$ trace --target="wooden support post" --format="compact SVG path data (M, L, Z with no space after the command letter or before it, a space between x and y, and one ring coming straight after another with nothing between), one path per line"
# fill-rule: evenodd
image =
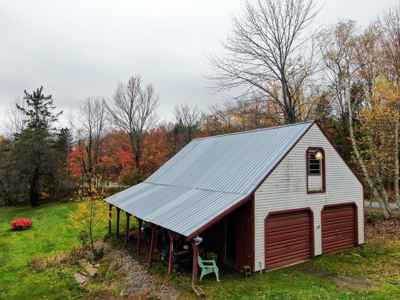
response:
M126 211L126 216L127 220L126 218L125 234L125 245L128 245L129 241L129 228L130 226L129 221L131 214L127 212Z
M141 237L141 229L143 220L139 219L137 219L138 221L138 235L137 250L137 255L141 254L140 253Z
M119 234L120 220L120 208L117 207L117 217L116 232L116 236L117 240L119 238Z
M112 209L113 205L111 203L109 206L109 220L108 222L109 232L107 233L111 234L112 232Z
M174 241L178 235L178 234L171 231L168 232L169 236L169 241L170 239L169 248L169 261L168 274L170 274L171 275L173 271L173 263L174 257L173 253Z
M193 260L192 277L192 285L196 284L197 283L198 267L198 261L197 257L198 253L198 245L196 245L194 240L191 240L191 242L193 250Z
M155 246L156 231L157 227L156 225L152 224L152 233L150 249L149 258L149 268L153 267L152 266L152 262Z

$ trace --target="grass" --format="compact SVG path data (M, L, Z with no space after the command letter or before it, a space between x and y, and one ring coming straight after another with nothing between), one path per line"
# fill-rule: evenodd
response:
M76 285L70 273L74 271L73 266L65 269L47 268L40 272L31 271L27 268L27 264L36 258L48 258L60 253L68 253L73 247L80 246L77 237L79 231L68 226L68 214L77 208L77 202L68 202L61 204L47 204L34 209L26 206L24 207L0 208L0 299L79 299L85 295L86 290ZM10 225L11 221L17 218L27 218L33 221L33 226L27 230L21 231L12 231ZM107 232L107 224L97 231L97 238Z
M223 284L216 284L212 282L208 282L204 284L203 288L206 292L209 299L347 299L347 292L337 290L333 283L297 272L284 269L274 271L263 274L254 274L251 278L245 279L238 279L228 278L224 279Z
M365 292L350 292L338 289L334 283L329 281L286 268L280 269L265 273L253 273L250 278L245 278L243 274L235 272L227 273L221 273L221 281L217 283L213 274L205 276L198 284L205 293L207 299L289 299L293 300L326 299L379 299L368 296ZM182 299L196 299L190 287L190 274L173 275L169 280L175 284L183 294ZM167 278L166 270L156 270L158 278ZM396 297L380 299L396 299L398 290L391 295L396 295Z
M94 280L90 287L79 287L72 275L80 269L77 262L79 255L71 250L79 246L78 231L68 226L68 214L78 208L76 202L43 205L34 209L27 207L0 208L0 299L106 299L100 295L112 297L109 291L104 292L103 285L116 283L121 276L110 261L102 261L99 277ZM243 274L221 267L221 282L217 283L213 275L206 275L199 284L204 291L207 299L400 299L400 219L397 215L392 221L382 221L379 215L373 218L373 222L366 225L366 245L314 258L309 262L312 266L326 270L331 273L366 278L375 283L370 290L350 291L340 290L333 282L289 268L284 268L261 274L256 272L249 278L245 278ZM150 271L162 282L172 284L180 291L182 298L196 299L190 287L191 272L168 276L166 267L155 264ZM23 231L11 231L10 222L17 218L29 218L35 223L30 229ZM108 232L107 222L96 231L98 240ZM119 247L123 244L123 238L117 242L111 238L109 241ZM121 217L121 233L124 232L124 217ZM36 264L41 268L28 268ZM144 265L146 260L141 255ZM116 290L117 295L122 290Z
M366 227L366 243L362 246L324 256L319 257L314 260L315 265L319 266L329 271L350 276L355 276L370 279L375 283L373 288L364 294L372 299L400 299L400 218L399 214L394 214L394 217L388 221L383 221L381 215L379 214L373 217L373 223L368 223Z
M373 223L366 224L366 243L361 246L346 250L317 257L307 262L309 269L325 270L327 273L369 279L373 284L371 289L349 290L340 290L332 281L298 271L294 268L283 268L262 274L254 273L251 278L244 278L244 274L232 272L221 274L221 282L217 283L213 274L205 276L199 284L205 293L208 299L339 299L400 299L400 216L396 213L391 221L383 221L380 214L373 216ZM185 292L187 298L191 300L190 281L190 273L182 276L172 276L171 280ZM167 276L165 268L152 271L162 278Z

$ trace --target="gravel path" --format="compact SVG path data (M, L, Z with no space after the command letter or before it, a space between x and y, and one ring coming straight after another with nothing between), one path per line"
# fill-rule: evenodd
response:
M114 264L116 264L116 271L124 273L125 275L119 284L123 286L124 291L123 295L123 299L145 299L152 298L150 299L170 300L179 299L180 292L172 286L167 284L160 284L137 260L133 258L125 251L112 248L107 243L103 245L105 254L104 257L110 260Z

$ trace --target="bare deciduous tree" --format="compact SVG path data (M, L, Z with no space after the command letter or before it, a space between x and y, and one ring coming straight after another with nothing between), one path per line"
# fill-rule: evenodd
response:
M348 114L347 102L352 84L356 81L355 73L358 68L357 59L356 61L357 53L356 49L357 45L357 40L359 33L355 21L351 20L340 21L336 24L327 28L320 33L317 38L319 47L322 54L322 61L324 72L324 78L327 83L332 101L333 108L338 121L342 123L346 123Z
M315 32L305 33L318 12L315 0L257 0L254 4L246 1L244 13L238 17L233 17L233 28L227 36L227 40L222 44L226 52L223 56L211 55L209 60L213 73L207 77L211 80L211 87L218 91L220 90L241 89L241 97L246 98L250 95L256 95L274 101L281 111L280 123L295 123L305 119L303 106L309 104L304 103L304 98L307 80L311 78L314 72L312 39Z
M174 113L175 118L177 123L183 126L187 134L185 138L185 144L189 143L193 139L196 132L199 128L201 121L201 115L202 111L197 106L189 106L187 103L175 106Z
M146 132L150 129L154 127L158 116L157 113L157 109L159 105L159 97L155 93L153 85L149 84L142 89L140 76L130 78L127 84L118 83L114 96L110 100L106 102L106 106L118 128L124 131L128 134L129 140L135 159L136 168L140 177L141 174L141 161L143 153L143 142Z
M78 118L79 122L79 126L76 130L78 137L78 143L84 143L83 148L86 150L85 157L82 162L82 167L85 174L92 174L95 167L99 160L99 153L103 136L105 135L106 127L106 120L104 100L97 96L91 96L83 100L79 103L80 113Z
M5 130L6 130L5 134L7 138L11 139L15 133L20 133L26 126L27 117L25 113L21 110L17 108L18 106L26 109L26 102L18 97L15 101L10 104L6 111L4 123Z

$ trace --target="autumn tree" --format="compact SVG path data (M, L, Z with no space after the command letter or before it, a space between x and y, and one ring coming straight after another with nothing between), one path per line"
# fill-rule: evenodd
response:
M205 136L230 133L257 129L280 125L274 121L274 117L272 117L276 112L276 108L273 102L272 103L264 99L254 98L256 99L248 100L226 101L217 105L212 105L210 114L204 114L201 129L200 136Z
M235 116L231 112L228 107L229 103L225 102L225 103L213 105L210 109L209 113L203 115L203 120L201 128L201 132L200 136L204 137L205 136L211 136L236 132L235 127Z
M128 141L135 159L135 165L137 176L135 183L140 183L143 179L141 167L143 156L144 147L143 145L147 132L154 127L157 119L157 109L159 105L159 98L155 93L153 85L149 84L142 88L141 78L138 76L130 78L127 84L118 83L114 96L106 102L107 109L112 117L112 119L117 128L124 131L127 135Z
M328 82L328 92L326 95L331 97L331 102L336 120L336 132L340 139L336 138L336 144L339 140L342 145L347 145L346 137L349 137L351 142L352 150L361 169L362 174L371 192L379 203L384 214L385 218L390 218L390 213L386 208L387 197L384 190L382 195L375 187L375 174L370 174L362 149L357 141L364 135L361 131L357 137L357 127L360 123L360 115L366 103L368 103L373 96L372 89L376 76L373 63L376 55L374 51L376 47L376 36L371 28L365 30L363 34L360 28L358 28L355 21L347 20L349 21L340 21L320 33L318 37L319 45L321 49L325 77Z
M89 240L91 249L94 257L96 257L97 253L94 244L94 234L96 229L103 224L105 224L108 219L108 206L104 200L104 198L108 196L107 188L103 187L100 183L102 179L100 175L97 176L89 174L90 179L84 183L82 188L78 190L76 201L80 202L76 212L71 212L69 216L71 223L71 227L79 230L79 238L84 245L86 241L86 236Z
M109 182L117 182L122 185L131 185L137 180L137 171L135 167L135 159L131 149L131 146L127 137L127 133L121 130L107 134L102 140L101 159L97 166L99 172L103 175L103 179Z
M400 101L399 97L400 77L400 21L400 4L396 3L387 9L377 20L378 36L379 44L382 50L380 57L383 61L379 64L381 73L385 78L387 89L385 89L386 94L384 98L387 100L389 110L391 111L391 129L388 133L389 137L393 137L393 143L394 151L392 151L391 159L394 167L393 171L394 179L393 178L395 197L397 205L400 209L399 171L399 119Z
M273 101L279 109L279 116L275 121L282 124L294 123L305 120L308 115L303 113L310 110L303 107L310 105L303 100L308 97L307 93L308 83L314 73L314 49L312 45L313 32L306 34L318 11L315 0L258 0L254 3L246 1L244 11L241 15L232 18L233 27L222 44L226 53L220 56L214 55L209 56L209 62L212 69L212 74L208 76L211 81L211 87L218 91L223 90L232 90L240 91L240 98L246 99L250 96L256 96Z
M398 42L400 38L400 8L399 4L393 6L382 15L378 19L364 34L361 45L358 49L358 58L362 57L361 61L369 61L360 67L359 77L364 81L366 100L360 120L360 139L355 138L353 142L354 151L362 167L370 189L381 208L386 219L390 218L389 201L389 193L393 185L395 198L398 206L400 205L400 200L398 180L399 176L399 127L399 96L400 73L399 69L400 63L400 46ZM357 148L358 144L366 150L360 155Z
M143 172L146 177L150 176L150 175L156 171L171 158L173 154L167 140L168 136L163 126L159 126L151 130L150 130L145 141L144 145L144 149Z
M393 182L396 189L398 178L398 165L399 145L398 130L400 114L399 113L400 103L398 97L400 89L394 82L387 81L384 77L378 79L374 87L373 94L368 105L363 111L361 115L362 121L358 129L362 134L357 142L361 149L365 149L361 152L365 166L371 177L373 182L374 193L380 195L383 200L380 203L387 219L390 215L389 198L387 190L387 184ZM396 194L397 205L399 205L397 194L397 189Z

